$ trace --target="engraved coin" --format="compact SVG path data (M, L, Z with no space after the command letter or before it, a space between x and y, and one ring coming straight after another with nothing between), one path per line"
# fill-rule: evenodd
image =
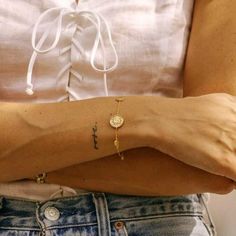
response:
M124 118L122 116L118 115L115 115L111 117L110 121L110 125L115 128L118 128L122 126L124 122Z

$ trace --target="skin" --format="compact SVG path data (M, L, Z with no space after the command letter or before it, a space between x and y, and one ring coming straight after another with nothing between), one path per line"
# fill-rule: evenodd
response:
M197 168L192 167L180 162L161 152L150 148L148 149L139 149L127 151L126 156L126 161L121 164L116 155L113 156L105 157L95 161L90 161L77 166L67 167L69 169L59 170L49 173L48 182L64 184L71 186L80 187L89 189L109 191L109 186L111 191L118 193L127 193L129 191L137 195L166 195L202 192L208 191L211 192L225 193L231 191L234 186L231 180L224 177L217 176L203 171ZM165 151L170 151L173 146L169 146ZM109 171L111 171L110 176L110 182L108 181ZM102 164L102 168L97 168L98 164ZM160 127L156 127L156 131L160 131ZM158 180L160 179L166 181L151 181L154 180ZM169 111L172 111L177 107L175 106ZM30 162L27 169L31 170L30 166ZM77 169L78 166L82 166L81 169ZM183 134L183 138L187 139L185 135ZM48 162L49 166L55 166L49 163ZM134 171L131 170L130 166L132 166ZM184 111L180 109L180 114ZM137 175L137 173L142 173L142 175ZM192 62L195 67L194 60L192 61ZM183 149L185 153L187 149ZM87 164L89 167L85 168ZM7 170L7 165L3 165L6 167ZM196 22L194 27L196 27Z
M206 192L212 192L222 194L230 192L234 187L230 179L216 175L214 175L202 170L188 165L173 158L161 152L148 148L140 148L125 152L125 160L123 161L116 155L93 161L73 166L49 173L47 178L47 182L60 184L77 188L83 188L92 191L104 191L119 194L124 194L146 196L176 195Z
M129 182L136 183L141 183L145 182L144 178L138 176L131 170L135 169L140 171L144 169L150 174L150 179L162 179L156 188L160 188L160 194L176 194L190 192L206 192L229 193L234 187L228 179L214 175L182 163L161 152L157 155L158 151L144 148L138 150L126 152L126 163L120 162L118 157L115 155L98 160L63 169L50 173L48 181L87 189L108 190L116 193L121 191L130 192ZM196 0L195 5L193 22L191 35L186 62L184 82L184 97L189 96L196 96L209 93L218 92L225 92L236 96L236 68L234 59L236 54L235 39L236 18L234 13L236 8L236 2L227 0L207 1L209 0ZM133 167L130 171L125 170L126 164ZM132 162L133 157L140 161ZM154 165L157 172L152 171ZM171 187L165 190L165 186ZM178 188L173 188L173 186L178 186ZM183 178L186 176L190 178Z
M197 0L195 4L195 9L194 13L193 24L188 51L185 69L184 90L184 96L197 96L210 93L224 92L236 96L236 62L235 58L236 52L236 18L235 16L236 2L228 0Z

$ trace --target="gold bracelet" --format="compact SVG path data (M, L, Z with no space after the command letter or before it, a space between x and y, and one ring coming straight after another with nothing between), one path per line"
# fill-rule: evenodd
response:
M125 99L121 97L117 98L116 97L115 101L118 102L117 107L117 113L110 118L110 124L114 129L115 127L115 137L114 144L116 148L118 154L121 158L121 160L124 160L124 156L122 152L121 154L119 148L120 144L119 146L118 133L118 128L120 128L124 123L124 119L119 113L120 102L121 102Z
M45 172L41 174L40 174L35 177L36 182L39 184L45 183L46 182L45 178L46 180L47 174Z

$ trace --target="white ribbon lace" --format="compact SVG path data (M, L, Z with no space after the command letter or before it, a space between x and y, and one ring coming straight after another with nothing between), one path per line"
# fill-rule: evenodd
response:
M76 29L81 28L76 22L77 17L81 16L87 19L91 24L95 26L96 30L96 35L90 57L90 64L94 70L103 73L104 87L106 96L108 96L107 79L107 73L115 70L118 64L118 56L114 44L112 40L111 31L106 20L99 14L93 11L87 10L80 10L78 5L75 10L69 8L57 7L48 9L42 13L36 22L32 34L32 42L33 52L29 62L27 74L27 87L25 91L28 95L32 95L34 92L33 90L32 77L34 65L38 54L45 54L55 49L59 42L62 31L62 25L64 17L70 15L71 22L67 26L75 23ZM106 35L108 36L109 42L114 54L114 64L110 66L107 66L105 46L103 37L101 31L103 25L105 25ZM42 23L45 18L51 17L55 16L56 15L55 19L52 20L51 27L46 26L41 38L36 43L36 40L40 25L42 28ZM103 68L98 68L95 64L95 60L99 44L101 44L103 55ZM48 38L49 34L53 34L55 30L55 36L54 40L48 48L42 49L44 43ZM71 69L71 62L63 68L59 73L58 77L66 70ZM68 86L66 90L70 93L73 93ZM71 43L75 40L73 35L71 39ZM66 51L71 48L67 46L64 51ZM73 74L77 73L73 70ZM55 23L56 25L56 31L55 28ZM76 96L76 94L73 95Z

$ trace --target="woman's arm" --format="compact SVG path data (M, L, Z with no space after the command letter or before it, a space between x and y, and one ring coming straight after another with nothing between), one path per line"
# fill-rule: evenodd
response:
M50 173L48 181L95 190L108 191L116 193L147 194L169 194L167 195L200 192L226 192L232 190L232 186L228 179L210 174L199 169L191 167L171 158L165 154L155 150L147 148L144 148L126 152L126 158L125 162L120 162L116 156L105 158L60 170ZM196 1L192 31L186 63L184 90L184 96L194 96L214 92L228 92L232 94L236 93L236 81L234 78L236 74L236 68L232 54L236 55L235 50L236 34L233 32L236 27L236 18L234 15L236 4L231 1Z
M108 125L103 131L103 139L101 151L89 149L89 133L97 120L105 124L112 109L114 109L113 98L98 98L94 99L61 104L30 104L25 111L26 105L6 104L1 104L1 120L0 125L2 133L2 138L0 146L1 156L0 162L1 172L0 181L8 181L32 176L43 171L51 171L76 164L101 158L115 153L113 144L107 145L111 140L114 133ZM149 98L142 96L138 99L149 99L145 104L136 98L131 102L123 104L123 114L127 114L128 121L132 124L138 121L145 125L130 126L126 124L126 129L120 129L120 138L123 142L122 150L128 149L140 146L151 146L186 163L214 173L227 176L235 180L236 176L235 155L233 151L236 139L234 135L235 131L235 98L219 94L213 96L195 97L180 99L153 97ZM227 137L223 139L218 135L223 133L223 121L227 126L228 132L223 135ZM66 114L70 114L67 119Z
M110 115L105 104L112 110L113 98L97 98L77 102L63 103L36 104L25 110L26 105L19 106L7 104L2 105L2 119L0 123L2 127L2 150L6 147L3 144L14 147L8 151L2 151L0 157L0 181L5 182L30 177L42 172L48 172L65 167L101 158L115 153L113 143L115 133L109 126L107 117ZM126 97L126 101L123 105L122 113L126 115L126 129L120 129L119 136L123 143L121 151L144 146L154 148L188 164L212 173L225 176L236 180L236 174L235 155L229 147L236 147L236 135L234 135L236 129L234 109L236 99L227 94L210 94L203 96L182 98L167 98L155 96L134 96ZM101 149L93 150L91 146L91 136L89 132L96 121L100 125ZM220 140L221 146L218 141L220 134L224 131L223 122L227 125L226 139ZM229 153L231 156L222 156L222 153ZM21 128L19 137L16 132ZM70 113L69 117L65 116Z
M221 92L228 93L232 95L236 95L236 14L235 16L236 8L236 1L226 0L195 0L195 6L193 24L188 51L185 70L184 91L184 96L198 96L203 94Z
M22 103L0 103L0 128L1 132L0 147L0 181L2 182L15 180L33 176L42 172L47 172L80 163L93 160L117 153L113 143L115 136L115 129L110 126L109 121L112 114L116 114L117 104L114 97L100 97L95 99L88 99L80 101L57 103L36 104ZM151 104L153 104L153 99L148 96L124 96L124 100L120 105L120 113L125 119L124 127L119 128L120 151L142 146L146 146L149 140L148 134L149 130L148 122ZM162 102L163 98L158 98L156 106L157 109ZM159 126L158 121L155 125ZM157 122L159 117L156 117Z
M194 13L193 24L187 56L185 69L184 90L184 96L197 96L212 93L219 93L223 92L232 95L236 95L236 21L236 1L226 0L196 0ZM222 158L228 159L228 165L235 165L235 158L236 149L234 145L235 141L234 138L236 133L236 129L232 130L228 129L228 124L227 120L229 116L223 113L223 128L218 139L215 139L219 146L227 144L227 151L221 153ZM233 121L235 124L236 118L236 110L231 107L231 114L233 114ZM225 175L230 174L230 170L226 171ZM216 98L216 103L221 103ZM234 104L236 101L232 100Z
M179 195L196 193L209 192L223 194L231 192L234 188L234 184L230 179L216 175L211 174L202 170L185 164L159 151L149 148L138 148L125 152L125 160L121 161L119 157L115 155L69 167L49 173L48 172L47 183L55 183L67 186L86 189L92 191L103 191L118 194L140 195L145 196L170 195Z

